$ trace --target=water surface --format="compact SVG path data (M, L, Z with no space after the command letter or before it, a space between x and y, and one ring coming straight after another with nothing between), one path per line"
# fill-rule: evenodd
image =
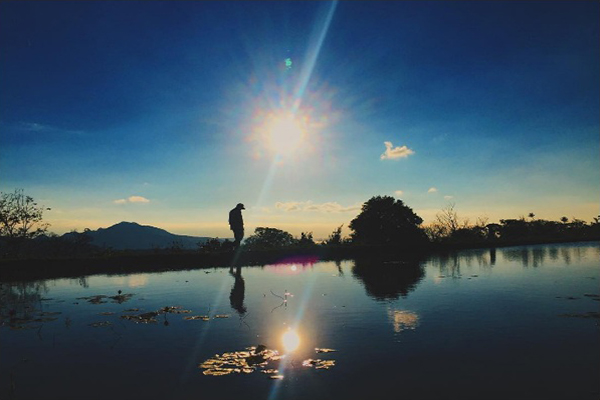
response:
M4 398L29 399L136 399L193 399L201 398L288 399L375 398L386 396L413 399L473 398L592 399L599 398L600 350L598 310L600 247L597 242L466 251L444 256L433 256L419 263L394 260L352 260L339 262L291 263L234 269L218 269L50 280L2 286L0 341L0 395ZM282 357L265 366L219 376L208 375L200 365L225 353L248 350L261 345ZM288 350L282 338L290 330L297 334L297 349ZM146 315L140 319L122 319L123 315ZM315 352L315 348L336 350L332 352Z

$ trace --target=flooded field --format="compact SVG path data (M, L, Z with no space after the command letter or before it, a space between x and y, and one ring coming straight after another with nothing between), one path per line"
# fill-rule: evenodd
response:
M436 399L449 398L599 399L600 339L599 319L600 247L597 242L466 251L442 257L435 256L421 262L351 260L339 262L296 262L264 266L111 276L94 276L14 284L2 283L0 342L0 396L7 399L196 399L201 398L286 399L377 398Z

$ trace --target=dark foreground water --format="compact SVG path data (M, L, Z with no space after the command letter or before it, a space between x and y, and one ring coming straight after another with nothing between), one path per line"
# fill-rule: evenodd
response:
M600 246L596 243L532 246L490 250L464 251L448 257L434 257L419 263L405 263L394 260L299 263L246 267L232 271L220 269L53 280L2 286L0 341L0 398L30 399L366 399L370 398L441 399L598 399L600 395L600 337L599 320Z

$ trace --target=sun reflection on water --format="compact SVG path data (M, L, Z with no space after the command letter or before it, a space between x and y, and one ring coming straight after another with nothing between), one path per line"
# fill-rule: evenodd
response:
M282 342L285 349L286 353L289 353L294 351L299 347L300 343L300 337L296 331L290 328L283 334L282 338Z

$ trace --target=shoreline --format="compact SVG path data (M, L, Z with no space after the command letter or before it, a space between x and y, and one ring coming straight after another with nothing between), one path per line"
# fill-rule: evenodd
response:
M382 261L405 260L422 260L433 255L468 250L502 248L535 245L598 242L598 240L586 238L581 240L528 240L462 244L430 244L416 248L409 248L382 246L329 246L299 247L280 249L253 251L201 253L197 251L183 251L175 253L158 253L150 251L124 251L106 255L61 258L0 260L0 282L23 282L50 279L75 278L92 275L119 275L135 273L145 273L245 266L256 266L269 264L298 263L314 263L322 261L338 261L361 258L368 258Z

